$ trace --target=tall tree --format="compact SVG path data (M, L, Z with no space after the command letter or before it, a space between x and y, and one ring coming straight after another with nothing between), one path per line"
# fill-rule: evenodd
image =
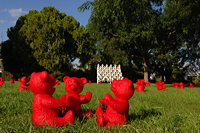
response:
M23 16L21 16L17 21L15 26L8 29L7 34L8 32L7 37L8 35L9 40L3 42L1 51L3 60L3 64L4 70L9 72L13 74L16 77L20 77L24 75L27 76L32 72L35 71L43 70L43 67L39 66L36 60L33 56L32 53L32 49L27 45L26 44L23 37L19 34L19 31L22 26L24 23L25 17Z
M200 56L199 57L200 43L200 24L199 26L200 20L200 1L196 0L192 1L192 2L188 0L180 1L182 0L174 0L173 3L169 3L168 6L171 7L174 5L176 5L180 10L179 15L182 16L182 20L183 35L184 42L183 46L180 50L177 57L178 58L180 59L180 67L187 66L189 65L184 65L186 64L190 64L189 66L193 66L193 73L195 73L198 69L199 71L199 65L198 67ZM187 73L191 73L192 71L191 67L185 67L189 69L190 70L185 69ZM172 12L168 12L171 13L172 15Z
M159 44L157 43L155 38L157 29L157 24L159 20L159 16L161 15L161 7L162 1L156 0L158 1L145 1L133 0L129 1L117 0L109 0L111 1L101 0L102 1L95 0L93 4L93 8L92 13L88 27L93 30L93 35L96 36L97 43L100 48L99 53L103 53L102 60L105 60L110 63L126 65L134 65L132 64L138 65L143 64L144 72L144 79L148 82L148 71L150 64L150 60L153 56L153 52L157 51L158 52L163 52L157 49Z
M193 29L195 29L195 20L197 23L197 20L189 19L187 15L192 16L193 9L197 10L198 8L195 7L191 10L192 6L194 6L197 1L194 3L188 1L186 2L182 2L181 0L139 0L131 0L127 1L121 0L108 0L110 1L102 0L94 0L94 2L88 2L82 5L83 6L78 9L82 10L88 9L92 5L92 14L90 18L88 26L93 35L96 37L96 41L99 47L99 52L102 56L101 59L106 61L106 62L125 65L137 65L138 67L143 64L144 73L144 77L145 81L148 81L148 73L151 68L156 68L152 66L154 66L156 61L163 67L163 69L173 65L174 62L169 63L167 57L173 58L173 60L178 61L174 59L178 54L181 48L183 48L185 42L193 40L192 38L195 34L189 34L189 28L186 28L188 23L192 22ZM188 42L188 47L193 47ZM189 14L187 9L191 9ZM190 3L189 7L188 2ZM183 20L187 19L187 21Z
M71 16L69 16L64 13L60 13L56 8L51 6L47 7L44 7L40 12L36 10L32 10L27 14L19 18L15 26L10 28L8 31L9 43L12 50L12 54L16 56L15 61L20 62L17 60L23 60L25 61L18 64L21 64L19 69L23 68L24 63L29 62L30 65L35 64L48 71L54 74L60 74L65 73L70 70L72 66L71 64L76 58L81 56L86 57L83 62L87 62L89 59L91 54L90 50L92 49L92 44L88 41L89 35L87 30L82 26ZM34 60L29 60L29 58L25 58L28 56ZM21 70L20 73L24 73L24 70ZM19 54L13 54L17 52ZM31 69L28 73L33 70ZM29 67L26 68L29 69Z

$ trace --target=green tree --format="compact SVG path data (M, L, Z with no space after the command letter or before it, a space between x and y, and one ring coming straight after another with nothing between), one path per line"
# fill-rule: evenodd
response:
M198 9L198 6L192 7L196 4L199 5L196 0L195 3L187 1L188 2L183 2L180 0L148 0L144 1L136 0L131 0L127 1L121 0L108 0L110 1L102 0L94 0L94 2L88 2L82 5L79 9L83 11L91 6L92 6L92 14L90 18L88 26L92 34L95 38L98 45L99 50L98 54L101 54L101 59L109 63L120 64L125 66L130 65L128 66L136 65L139 69L142 64L144 72L144 77L145 81L148 81L148 72L157 65L163 68L167 68L178 62L173 62L169 63L168 60L172 58L173 60L177 61L177 59L173 59L178 55L180 51L184 46L183 44L190 41L194 41L193 37L198 34L195 33L189 34L193 31L190 31L189 26L185 26L188 24L193 27L192 29L196 31L195 26L198 21L195 19L191 19L187 16L195 16L191 13ZM188 43L187 47L197 46L192 42L192 44ZM195 17L197 19L198 12ZM154 63L159 62L161 63Z
M3 42L1 52L2 54L4 71L8 71L9 72L15 76L15 78L23 76L28 76L31 72L36 71L42 70L44 69L40 66L38 64L36 60L32 55L32 49L24 42L24 38L19 34L19 31L22 26L24 23L25 17L23 16L21 16L17 21L15 26L8 29L7 34L9 40Z
M183 70L185 71L180 70L187 63L193 64L195 66L194 64L198 64L199 56L198 52L200 48L199 46L200 38L200 33L199 29L200 27L199 23L200 17L200 11L199 7L200 5L200 1L194 0L196 1L183 0L185 1L177 0L169 0L171 1L166 0L164 13L162 16L163 22L166 26L168 22L171 25L175 25L173 30L172 33L177 36L174 36L170 41L175 43L171 43L173 45L175 44L176 48L175 46L172 55L178 60L178 64L176 65L179 69L179 71L181 71L184 77L184 73L188 72L186 66ZM176 44L179 43L179 45Z
M161 13L161 7L162 1L142 1L134 0L128 1L116 0L112 0L108 1L104 0L100 1L96 0L93 4L92 14L90 18L90 22L88 26L93 31L93 35L96 36L97 43L99 46L99 52L102 56L101 59L105 60L109 63L120 64L125 65L123 66L130 65L128 66L135 65L140 66L142 63L144 70L144 79L148 82L148 71L150 64L150 59L155 55L155 51L162 52L157 49L159 44L157 43L155 38L157 29L157 24L159 20ZM153 5L158 8L153 8Z
M13 58L16 63L17 67L19 67L16 71L20 70L19 73L23 73L26 71L23 69L29 69L26 73L30 73L36 70L38 71L42 68L56 75L62 74L67 72L71 70L72 65L70 64L78 57L82 57L81 60L85 64L90 58L92 48L92 44L88 41L90 37L87 30L76 21L72 16L68 16L64 13L60 13L55 7L50 6L48 7L44 7L40 12L36 10L32 10L27 14L19 18L15 26L10 28L8 31L9 43L9 48L7 48L7 52L9 49ZM28 63L33 69L26 68L22 65Z

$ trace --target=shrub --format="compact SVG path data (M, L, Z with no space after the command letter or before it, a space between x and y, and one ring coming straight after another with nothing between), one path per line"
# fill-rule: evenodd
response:
M5 71L3 70L2 74L2 78L6 81L9 81L12 77L13 79L13 74L9 73L11 72Z

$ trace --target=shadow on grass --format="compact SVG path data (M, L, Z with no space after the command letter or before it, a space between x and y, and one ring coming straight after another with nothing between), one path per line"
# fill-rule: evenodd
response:
M3 110L4 109L0 108L0 114L2 114Z
M136 114L130 114L129 117L129 121L132 120L132 121L137 119L142 120L148 117L156 116L161 115L162 115L162 113L154 109L142 109Z

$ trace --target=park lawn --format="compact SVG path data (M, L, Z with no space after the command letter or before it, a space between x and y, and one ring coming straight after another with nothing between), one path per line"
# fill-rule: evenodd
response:
M7 80L0 90L0 132L5 133L58 133L103 133L125 133L123 132L131 133L164 133L166 132L171 133L176 132L178 133L183 132L196 133L200 132L200 88L194 87L193 88L185 87L185 89L175 89L172 85L168 84L168 88L164 90L158 91L154 83L150 86L146 86L145 91L147 92L143 93L136 92L133 96L129 101L130 105L129 114L129 122L125 125L118 127L114 127L107 129L98 127L96 123L96 117L94 116L90 119L85 119L81 120L77 119L73 125L56 128L48 127L41 128L33 126L31 118L32 112L32 103L33 95L31 91L18 91L19 82L15 82L15 84L10 84ZM95 111L96 107L100 105L99 99L103 98L104 94L108 93L114 96L110 89L110 84L106 83L100 84L93 83L91 84L86 84L82 93L83 96L87 91L92 92L93 96L90 102L81 106L83 110L90 110ZM53 96L58 99L62 95L66 94L64 87L64 83L61 82L60 86L56 86L56 91Z

